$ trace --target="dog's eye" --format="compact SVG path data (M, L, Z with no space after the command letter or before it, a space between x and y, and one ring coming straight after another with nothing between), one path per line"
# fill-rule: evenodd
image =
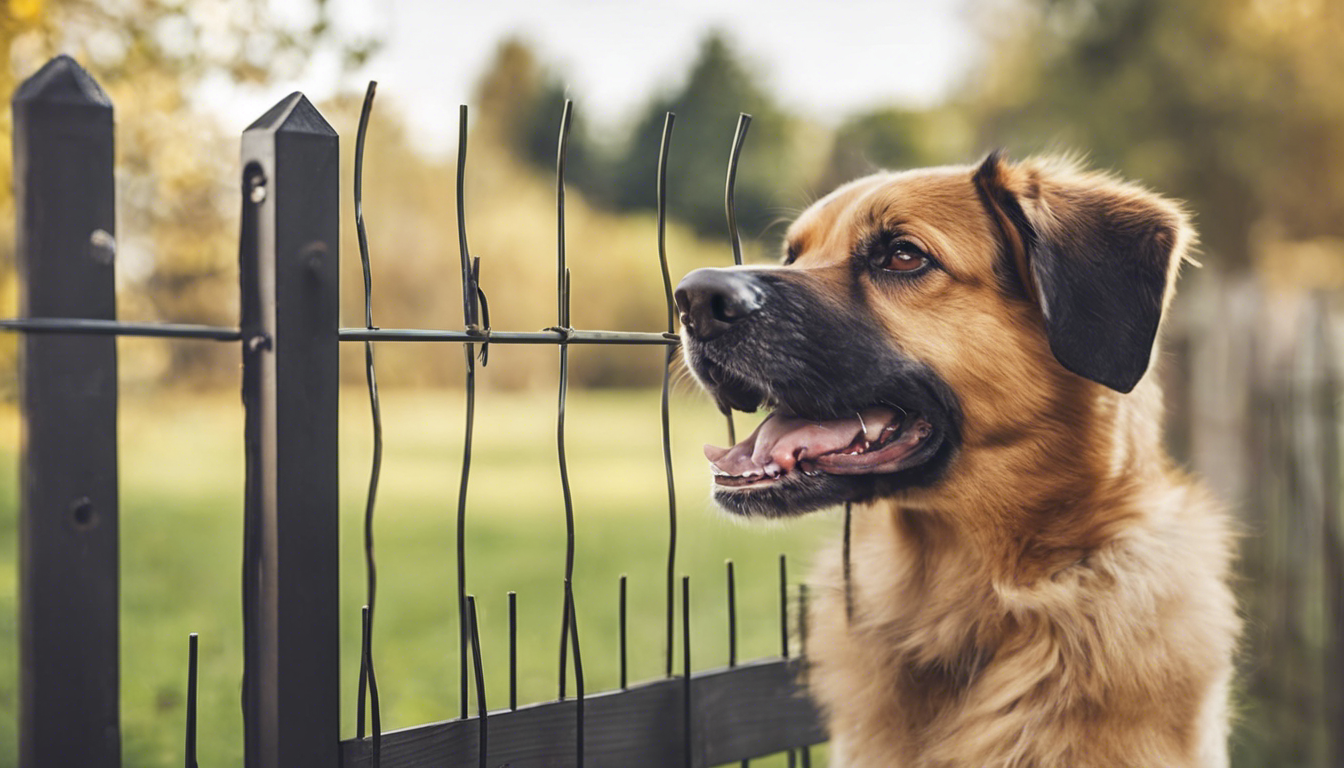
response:
M902 242L894 245L881 264L882 269L887 271L909 273L917 271L927 266L930 260L927 255L911 244Z

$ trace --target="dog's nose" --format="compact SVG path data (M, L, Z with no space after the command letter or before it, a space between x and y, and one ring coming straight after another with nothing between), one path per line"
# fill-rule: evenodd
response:
M708 340L723 334L735 323L757 312L762 307L764 295L758 280L749 273L738 270L703 268L690 272L679 284L675 293L675 300L680 311L680 318L689 333L701 340Z

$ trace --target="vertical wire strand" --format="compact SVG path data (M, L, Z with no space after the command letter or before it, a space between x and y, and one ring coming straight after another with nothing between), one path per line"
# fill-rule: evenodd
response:
M670 386L671 368L675 352L671 345L665 349L661 399L661 436L667 486L669 531L668 550L666 569L666 676L671 677L673 672L674 638L675 572L678 525L670 437ZM671 138L675 121L675 113L666 113L658 161L656 186L657 200L657 245L665 293L668 334L675 331L673 291L666 251L666 207L667 187L666 180Z
M198 687L198 633L189 633L188 673L184 753L185 757L184 762L185 768L198 768L197 755L197 709Z
M733 562L730 558L726 563L728 632L729 646L728 665L731 669L737 665L737 620L735 567ZM740 768L749 768L750 761L745 759L740 762Z
M802 682L808 682L808 584L801 582L798 586L798 663L802 664ZM797 750L802 758L802 768L812 768L812 749L808 744Z
M726 560L727 596L728 640L728 665L731 669L737 665L737 629L735 570L733 560Z
M781 654L784 659L790 658L789 647L788 606L787 577L787 562L786 555L781 553L779 557L779 593Z
M805 582L798 585L798 629L800 642L799 647L799 658L806 665L808 634L808 614L809 586Z
M562 114L558 141L556 173L557 215L557 332L567 333L569 329L569 271L566 265L565 236L565 173L568 139L572 115L572 101L566 100ZM575 526L565 447L565 424L569 347L562 341L559 350L559 372L556 438L557 442L557 453L565 513L566 533L565 584L572 583L575 554ZM572 604L562 617L562 628L560 650L559 698L564 699L566 692L567 666L566 656L571 636L577 643L577 634L570 631Z
M474 594L467 596L470 627L470 635L475 684L478 724L478 756L480 768L487 768L488 752L488 711L479 636L477 607Z
M584 676L578 635L576 609L571 581L565 581L565 595L566 613L569 619L567 623L573 648L573 653L576 699L576 746L577 768L583 768L585 756L585 697Z
M730 153L725 188L725 208L731 246L735 265L739 266L743 263L740 238L735 207L735 186L738 166L744 141L752 119L750 114L740 113ZM732 411L725 406L723 411L726 419L730 446L736 444L735 424Z
M846 502L844 508L842 543L842 562L844 595L846 612L847 626L852 624L854 607L852 575L851 548L852 520L852 502Z
M357 737L364 738L367 693L373 725L375 765L379 764L381 742L379 705L372 649L373 621L377 582L374 539L374 519L383 455L383 427L373 345L368 341L364 342L366 382L369 398L373 440L371 464L363 527L366 580L366 604L361 613L361 646L357 711ZM363 165L367 133L377 86L376 81L369 81L362 106L356 138L353 191L356 229L363 278L365 327L373 330L371 261L362 204Z
M619 686L623 691L628 687L627 648L627 574L622 574L619 581L618 615L619 639Z
M692 678L690 614L689 576L682 576L682 640L683 662L683 697L684 751L686 768L692 768L694 763L692 749L693 739L691 714L692 710Z
M782 552L779 556L779 595L781 646L782 657L786 660L790 658L789 635L789 623L787 576L787 557ZM796 753L794 749L790 748L787 753L787 763L790 768L796 768Z
M508 595L509 631L509 707L511 711L517 711L517 593L511 590Z
M370 705L369 710L372 737L373 763L376 768L381 765L381 719L379 697L375 672L372 662L371 646L372 622L372 612L368 605L361 608L361 643L362 669L367 671L367 687ZM357 717L360 721L357 737L363 739L363 703L362 698L358 703Z
M734 260L734 264L739 266L743 263L739 233L735 208L735 186L738 166L743 144L752 119L751 115L744 113L740 113L730 154L725 190L725 205L730 239Z
M466 621L466 579L465 534L466 506L473 439L476 373L473 344L464 344L466 389L464 444L456 519L456 554L457 600L459 635L459 696L461 717L466 719L468 711L468 670L467 666L468 636ZM466 104L459 107L459 137L456 182L457 203L456 207L460 257L463 276L463 303L464 321L468 329L474 329L477 324L478 295L472 260L468 246L465 223L464 192L468 112Z

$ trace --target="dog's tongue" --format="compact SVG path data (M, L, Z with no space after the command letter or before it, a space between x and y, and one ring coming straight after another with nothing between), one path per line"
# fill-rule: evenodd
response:
M747 438L731 448L722 448L711 445L704 446L705 455L718 473L739 477L776 476L792 469L800 459L818 456L848 448L862 434L866 441L877 441L885 428L897 418L896 411L874 406L846 419L816 421L776 414L770 416Z

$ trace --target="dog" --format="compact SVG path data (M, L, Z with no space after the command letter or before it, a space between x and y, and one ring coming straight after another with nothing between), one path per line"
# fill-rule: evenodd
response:
M840 544L820 555L809 613L808 688L829 723L832 764L854 768L1226 766L1229 693L1239 621L1229 581L1234 542L1224 509L1165 455L1161 437L1162 395L1152 368L1159 328L1195 235L1182 207L1141 187L1054 157L1012 161L996 152L977 165L882 173L846 184L809 207L788 229L782 266L693 270L675 290L687 366L724 409L773 411L751 436L729 448L707 447L717 504L735 515L778 518L852 504L852 553L845 564Z

